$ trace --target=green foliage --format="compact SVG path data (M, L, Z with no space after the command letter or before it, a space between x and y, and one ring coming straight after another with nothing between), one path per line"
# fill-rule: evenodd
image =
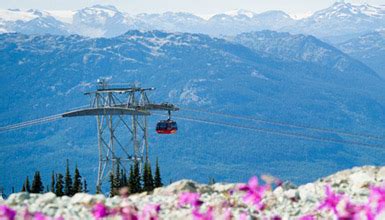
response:
M58 196L63 196L64 194L63 190L64 186L63 187L64 183L63 180L63 176L60 172L59 174L57 174L56 178L55 193Z
M82 185L81 176L78 168L76 164L74 174L74 180L72 188L72 195L74 195L74 194L82 192Z
M50 191L54 193L55 193L55 174L53 170L51 176L51 180Z
M121 187L127 187L129 186L128 183L126 171L125 173L124 170L121 170L122 176L121 174L120 184L121 182Z
M116 195L117 195L117 189L115 183L115 174L114 176L113 172L111 172L109 178L110 185L110 189L109 196L112 197Z
M154 186L155 188L162 187L163 185L161 177L160 170L158 162L158 158L157 157L156 162L155 174L154 179Z
M154 183L151 170L151 167L148 161L146 161L145 165L144 163L143 174L143 178L142 176L143 184L143 190L148 192L153 190L154 188Z
M132 193L138 193L142 191L141 183L141 179L139 167L139 163L137 162L135 162L134 165L134 167L131 166L130 170L129 185L131 194Z
M86 179L84 179L83 182L83 191L84 193L88 193L89 191L88 192L88 187Z
M66 163L66 167L65 180L64 191L64 195L68 196L72 196L72 179L69 169L69 163L67 158Z
M44 190L44 186L41 179L40 172L38 171L36 171L34 176L31 189L31 193L42 193Z
M116 169L113 181L114 181L114 186L116 189L117 191L120 187L121 189L122 184L121 186L121 176L120 163L118 160L118 163L116 165Z
M21 191L24 192L30 192L31 191L30 186L29 178L27 175L25 182L24 183Z
M131 193L134 193L134 189L135 181L133 167L134 166L130 165L130 172L128 180L128 185Z

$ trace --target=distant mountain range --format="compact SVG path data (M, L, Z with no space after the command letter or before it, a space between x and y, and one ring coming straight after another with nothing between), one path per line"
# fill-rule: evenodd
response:
M380 29L385 29L385 6L357 5L341 2L337 2L330 7L316 12L310 16L297 21L284 12L280 11L268 11L260 14L245 10L238 10L214 15L207 19L189 13L177 12L167 12L159 14L146 14L130 15L117 9L113 6L96 5L75 11L47 11L31 10L23 11L16 9L0 10L0 32L18 32L28 34L76 34L93 37L113 37L124 33L129 30L161 30L169 32L177 32L200 33L208 34L213 36L234 35L244 32L260 31L265 29L295 33L310 34L335 42L341 42L353 35L357 36Z
M190 112L185 108L192 108L318 127L383 136L385 128L385 81L366 65L342 52L336 48L311 36L265 31L242 34L225 40L201 34L181 33L167 33L159 31L130 31L117 37L107 38L89 38L80 36L5 34L0 34L0 100L0 123L5 125L62 112L69 109L87 104L88 99L81 93L91 90L91 86L98 77L109 77L112 82L141 82L142 86L157 87L149 99L175 103L183 109L174 116L184 116L254 127L314 136L319 138L379 145L383 143L369 138L364 140L331 132L321 133L298 128L278 126L254 121ZM179 130L175 136L158 136L151 128L150 133L151 158L159 157L165 183L182 178L191 178L205 183L210 177L218 181L244 182L251 175L267 173L298 183L303 183L351 166L371 164L383 164L384 152L375 148L338 143L322 142L276 134L262 133L231 127L220 127L208 124L178 120ZM9 190L12 185L18 188L27 174L32 175L35 170L41 170L47 183L52 170L63 172L66 157L77 164L91 187L96 179L97 160L96 141L96 124L94 118L70 119L1 134L0 169L0 184ZM148 124L153 127L161 117L153 116ZM88 23L97 23L90 19Z
M347 54L361 61L370 67L374 70L384 78L385 78L385 31L379 31L375 32L369 33L335 45L337 47Z

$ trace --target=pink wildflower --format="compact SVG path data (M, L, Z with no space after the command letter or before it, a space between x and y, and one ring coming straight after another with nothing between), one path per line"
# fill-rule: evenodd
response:
M1 205L0 208L0 219L10 220L14 220L16 215L16 211L12 209L5 205Z
M223 219L226 220L232 220L233 219L233 215L231 209L232 208L227 208L224 213L223 215Z
M202 213L196 208L195 207L192 213L193 217L193 220L212 220L214 219L213 214L213 207L209 207L206 212Z
M247 213L243 212L241 214L240 212L239 219L240 220L247 220L248 216Z
M40 212L36 212L35 214L34 212L34 220L48 220L49 218L44 215L44 214Z
M385 186L383 187L371 187L370 192L369 199L369 203L374 204L376 213L379 214L383 211L385 210Z
M299 220L315 220L317 219L313 216L315 215L310 214L309 215L305 215L300 217Z
M120 209L120 214L122 218L122 220L138 220L137 212L135 208L128 206L124 207Z
M109 214L108 208L102 203L99 203L95 204L95 205L92 210L92 215L93 213L94 218L98 220L108 216Z
M141 220L158 220L159 218L158 213L159 215L160 209L160 205L158 204L154 204L156 205L149 204L151 205L146 205L141 212L138 219Z
M334 211L332 212L338 216L339 212L338 214L337 206L341 200L342 199L342 195L341 194L337 194L333 192L330 186L326 186L326 193L325 191L326 196L324 200L323 200L318 208L318 210L320 210L324 209Z
M190 205L194 207L198 207L202 205L203 203L200 199L200 195L197 193L185 192L181 194L180 193L178 205L181 207L181 206Z
M243 191L247 191L246 195L243 198L243 200L247 203L251 203L255 205L257 209L262 209L263 207L262 201L264 194L267 189L267 187L265 186L260 186L258 182L258 178L254 176L249 181L247 185L245 184L239 186L239 190Z

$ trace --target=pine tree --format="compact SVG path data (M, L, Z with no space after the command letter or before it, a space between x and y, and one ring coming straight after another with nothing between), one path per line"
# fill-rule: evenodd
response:
M54 193L55 193L55 174L53 170L52 172L51 178L51 182L50 191Z
M26 190L25 183L23 183L22 187L21 192L26 192Z
M143 181L143 190L146 191L152 191L154 187L153 179L151 169L150 163L149 165L148 161L146 162L145 162L144 166L142 179Z
M153 191L154 187L154 179L152 173L151 166L149 163L148 168L148 174L149 184L148 182L149 187L149 191Z
M130 172L128 181L128 185L130 190L130 193L135 193L135 183L134 172L133 167L134 166L130 165Z
M64 191L64 195L68 196L72 196L72 180L71 175L69 169L69 163L67 158L66 163L66 169L65 178L64 182L65 180Z
M60 174L57 174L56 178L55 193L58 197L59 195L59 197L64 195L63 190L63 175L59 173Z
M142 191L141 182L141 178L140 174L139 163L137 162L135 162L134 167L134 188L136 193L140 192Z
M36 171L33 179L31 191L33 193L41 193L44 191L44 187L43 184L41 180L40 172L38 171Z
M122 168L121 173L122 173L120 183L121 183L121 187L127 187L128 185L127 177L126 172L125 173L123 169Z
M24 184L25 188L25 192L31 192L30 183L29 182L29 178L27 175L25 182L25 186Z
M139 168L139 163L137 162L136 161L133 167L131 165L130 170L129 184L130 192L133 193L137 193L141 192L142 188L141 187L141 178Z
M158 158L157 157L156 162L155 174L154 179L154 186L155 188L162 187L163 185L161 178L160 170L158 162Z
M84 193L88 193L89 191L88 192L88 187L86 179L84 177L83 184L83 191Z
M117 189L121 188L121 180L120 165L119 160L116 166L116 172L114 176L114 184L115 190L119 190Z
M215 179L211 177L210 176L208 183L208 185L212 185L216 183Z
M111 178L109 179L110 185L110 194L109 192L110 197L112 197L116 195L116 190L115 181L115 177L113 173L114 172L111 172L109 177Z
M74 194L82 192L82 187L81 176L79 171L77 165L76 165L74 173L74 180L72 189L73 191L72 190L72 195L74 195Z

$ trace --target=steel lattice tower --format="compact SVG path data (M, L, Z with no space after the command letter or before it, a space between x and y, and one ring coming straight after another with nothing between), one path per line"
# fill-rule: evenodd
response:
M98 173L96 185L97 192L101 192L102 183L108 178L110 173L115 173L117 165L127 173L128 165L136 162L141 164L148 160L149 147L148 140L148 116L150 116L152 111L165 111L169 112L180 110L172 104L166 103L159 104L151 103L146 92L154 90L154 88L126 87L111 87L103 80L99 81L97 90L85 93L90 96L91 100L90 107L68 112L61 116L66 117L96 116L97 126L98 153L99 157Z

